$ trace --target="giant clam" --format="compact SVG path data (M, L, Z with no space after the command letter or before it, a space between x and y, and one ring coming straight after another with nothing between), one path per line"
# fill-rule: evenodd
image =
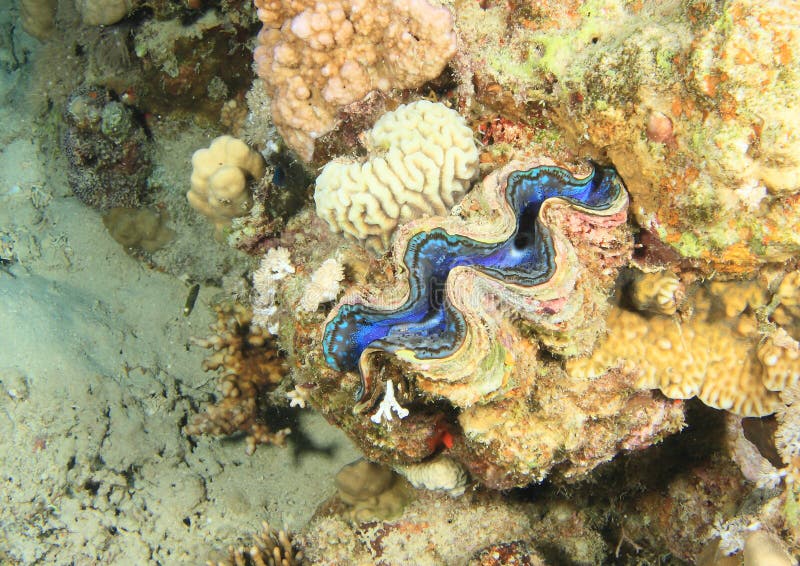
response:
M503 389L514 372L515 343L532 333L554 354L573 355L590 349L603 323L595 314L607 291L608 273L598 279L581 264L579 248L595 243L597 259L605 271L616 266L627 251L626 228L627 195L614 169L598 167L581 179L565 169L544 163L521 171L519 162L489 176L461 207L461 216L433 217L408 224L400 230L393 249L397 265L397 286L384 290L358 289L347 294L328 317L322 346L328 366L339 371L361 370L362 382L358 409L368 407L373 397L374 353L391 352L417 375L420 388L448 398L453 404L464 407L484 401ZM581 232L586 241L570 242L570 231ZM557 226L559 218L567 221L568 227Z

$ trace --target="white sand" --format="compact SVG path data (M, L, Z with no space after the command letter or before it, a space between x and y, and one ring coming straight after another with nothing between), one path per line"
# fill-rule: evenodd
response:
M181 431L181 422L213 393L216 379L199 368L205 351L188 347L189 336L205 336L211 317L207 300L222 290L205 287L190 318L181 315L188 287L174 276L149 269L127 254L107 233L98 214L71 197L65 174L46 173L45 158L31 134L32 120L9 102L17 74L5 74L0 85L0 239L0 248L18 259L0 275L0 563L41 561L50 564L200 564L258 528L262 520L297 528L307 520L317 504L334 491L332 475L358 454L342 435L309 411L303 412L302 425L315 444L332 448L332 455L318 450L302 451L295 462L297 435L291 437L287 448L261 447L249 458L241 440L200 439L195 449Z

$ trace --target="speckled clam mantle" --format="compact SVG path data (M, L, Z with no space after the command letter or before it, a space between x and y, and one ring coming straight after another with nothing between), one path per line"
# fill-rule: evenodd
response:
M613 239L602 234L625 223L628 197L614 169L597 167L581 179L566 169L543 163L521 171L509 166L489 176L462 206L461 216L435 217L413 222L400 229L393 248L398 277L395 287L380 290L356 289L347 294L329 316L325 326L323 349L326 363L335 371L360 371L362 381L356 411L370 407L377 394L373 355L380 352L393 354L414 373L420 388L448 398L453 404L465 407L488 399L504 388L515 365L515 344L521 335L534 335L552 354L574 355L590 348L597 334L591 308L585 309L592 281L577 282L586 277L575 246L564 232L576 231L586 236L586 245L607 246ZM568 223L566 230L551 225Z

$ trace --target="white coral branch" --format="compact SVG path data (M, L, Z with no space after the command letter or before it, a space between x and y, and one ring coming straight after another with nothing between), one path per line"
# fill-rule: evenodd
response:
M331 258L323 262L317 270L312 274L310 282L305 289L299 305L300 310L308 312L316 311L320 304L326 302L335 300L340 290L340 283L344 277L344 271L342 265L335 259Z
M393 380L387 380L384 397L380 404L378 410L371 416L371 420L378 425L384 420L389 421L393 421L393 411L399 419L405 418L409 413L408 409L403 408L395 398Z

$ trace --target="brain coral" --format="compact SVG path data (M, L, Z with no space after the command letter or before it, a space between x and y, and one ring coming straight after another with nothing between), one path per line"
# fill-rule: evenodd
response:
M272 102L272 115L276 126L288 145L307 161L312 159L315 139L333 129L337 121L336 114L342 107L359 100L372 90L388 91L393 88L413 88L438 76L455 52L456 42L451 13L446 8L432 5L426 0L255 0L259 18L263 24L254 55L258 74L263 79Z
M681 409L635 385L632 377L618 372L596 379L573 378L564 372L561 357L588 353L603 330L608 301L619 267L629 259L633 243L626 223L627 195L613 169L582 167L580 176L545 159L514 163L491 174L461 202L458 215L422 218L399 227L391 254L382 259L365 278L368 283L349 288L323 326L320 351L317 330L294 330L292 345L296 358L320 362L295 376L310 391L311 402L352 436L370 459L396 464L423 461L444 444L449 456L466 467L471 476L494 488L506 488L543 478L555 468L565 475L581 474L623 449L645 446L681 425ZM388 425L371 421L369 414L390 380L396 384L397 400L409 413Z
M478 172L478 151L471 131L458 113L442 104L419 100L384 114L366 135L365 142L369 155L365 162L342 160L328 163L317 178L315 196L317 214L327 222L332 230L365 242L368 247L378 251L386 249L398 224L427 215L445 215L469 188L470 182Z

